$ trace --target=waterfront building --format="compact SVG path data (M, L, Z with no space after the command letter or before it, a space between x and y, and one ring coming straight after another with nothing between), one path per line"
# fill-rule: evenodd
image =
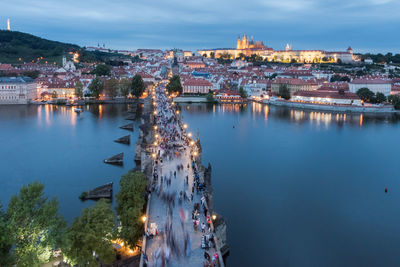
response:
M292 98L291 96L291 101L295 102L310 103L314 104L337 105L350 105L361 106L362 104L360 99L357 94L350 92L342 90L315 90L313 91L300 91L294 92Z
M386 96L390 95L391 93L392 84L392 80L388 79L378 78L356 78L349 83L349 86L350 92L356 93L359 89L364 88L368 88L368 89L376 94L378 92L382 93Z
M252 96L256 97L260 97L267 94L267 89L269 80L255 80L254 82L246 84L243 87L246 91L249 97L253 97Z
M236 48L208 49L202 50L198 50L197 53L203 56L210 57L219 57L228 55L234 59L242 56L242 55L246 56L257 55L269 61L276 62L302 62L307 63L330 62L336 62L340 61L344 63L352 63L359 59L353 55L353 51L350 46L346 51L336 51L312 50L293 50L291 45L286 45L285 50L275 50L265 45L260 41L254 41L252 36L250 40L245 33L242 38L239 36L236 43Z
M205 94L209 93L209 91L213 89L213 84L210 82L204 79L189 79L183 82L183 93L186 94Z
M49 96L47 95L56 96L57 98L61 98L66 99L75 97L75 84L77 80L63 80L59 78L55 77L49 77L51 78L44 77L42 78L35 79L38 85L38 89L41 96Z
M242 103L247 102L247 99L241 97L240 93L235 91L229 90L219 90L216 94L215 99L220 103Z
M286 85L289 90L291 95L296 92L299 91L310 91L315 90L319 87L318 83L314 80L312 79L308 80L304 80L296 78L278 78L271 82L271 91L277 93L279 92L279 87L280 89L281 85Z
M27 104L32 100L37 98L37 88L36 84L34 80L28 77L0 77L0 104Z

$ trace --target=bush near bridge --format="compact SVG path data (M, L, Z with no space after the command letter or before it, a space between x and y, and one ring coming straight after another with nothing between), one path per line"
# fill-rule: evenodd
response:
M144 213L144 207L146 202L145 198L146 194L145 190L147 185L147 177L141 172L128 172L130 173L123 175L120 181L120 192L116 195L117 203L116 211L121 225L117 236L130 246L134 247L142 235L143 233L143 222L141 221L141 217Z

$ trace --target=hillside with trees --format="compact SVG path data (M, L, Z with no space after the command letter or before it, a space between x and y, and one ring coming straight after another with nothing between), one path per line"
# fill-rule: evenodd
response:
M135 61L141 60L139 58L115 53L108 53L97 51L88 51L77 45L48 40L29 34L21 32L0 30L0 63L18 64L26 62L45 63L44 62L61 64L62 56L71 53L79 52L79 62L102 62L111 65L123 65L123 60L128 59Z

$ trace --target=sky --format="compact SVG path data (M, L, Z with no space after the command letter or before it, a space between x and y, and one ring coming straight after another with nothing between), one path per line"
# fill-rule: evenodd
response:
M156 48L164 49L179 48L193 51L206 48L224 48L235 47L238 36L246 32L248 36L254 36L254 40L263 41L265 45L277 49L283 49L287 43L292 44L293 49L318 49L342 51L351 46L355 52L383 52L400 53L400 37L399 33L400 23L400 0L226 0L91 0L0 0L0 28L5 30L7 18L10 18L12 30L30 33L44 38L86 46L95 46L99 43L107 48L119 49Z

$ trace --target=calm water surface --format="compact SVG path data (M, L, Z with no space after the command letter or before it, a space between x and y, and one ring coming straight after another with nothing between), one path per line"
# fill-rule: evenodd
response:
M135 145L137 138L139 124L135 121L135 129L133 133L118 127L131 122L124 119L127 115L128 105L111 105L87 106L83 107L84 112L78 115L74 112L72 107L47 105L43 106L0 106L0 181L2 186L1 203L6 206L11 195L18 193L22 184L27 184L36 180L45 184L45 191L48 196L56 196L59 200L61 212L68 221L72 221L75 216L79 216L82 209L94 203L90 201L82 202L78 198L82 191L86 191L109 182L114 182L114 194L119 190L119 178L135 166L134 161ZM102 160L124 151L124 166L122 167L104 164ZM113 140L131 133L131 145L129 146L113 142Z
M244 108L237 106L211 106L193 105L182 105L183 115L193 133L199 132L203 150L203 161L212 163L213 168L214 208L223 214L228 223L228 241L231 248L231 254L228 259L229 266L400 266L400 163L399 159L400 143L400 123L391 117L372 117L315 112L308 112L251 104ZM388 194L383 193L386 186L389 190Z
M242 107L233 105L213 106L191 104L181 106L183 115L194 135L198 132L202 143L204 164L211 162L213 167L214 206L228 221L228 241L231 248L231 254L228 259L228 266L400 266L400 174L399 153L400 121L391 117L375 117L317 112L309 112L251 104ZM70 221L92 202L81 203L78 197L81 192L113 180L115 191L119 189L119 177L133 167L134 149L138 131L136 121L131 146L116 144L112 140L130 133L117 127L130 122L125 120L127 105L87 106L82 114L76 115L70 107L34 106L0 106L0 179L2 186L1 202L6 205L11 195L17 193L21 185L36 180L44 182L46 194L59 198L61 212ZM121 152L125 153L125 167L110 166L103 163L103 159ZM384 194L385 186L390 192Z

